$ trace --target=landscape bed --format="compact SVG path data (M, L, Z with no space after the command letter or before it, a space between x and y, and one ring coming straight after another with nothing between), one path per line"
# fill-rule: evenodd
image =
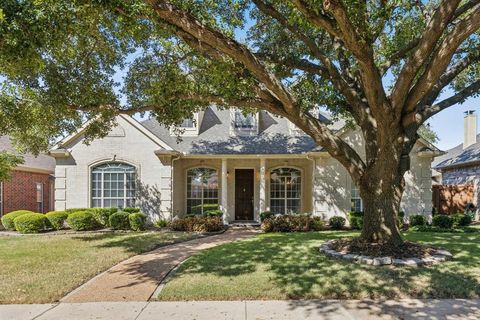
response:
M358 236L357 232L326 231L326 232L292 233L279 233L263 234L251 239L219 246L199 253L185 262L169 280L160 294L158 300L235 300L240 299L318 299L409 298L480 298L480 233L456 233L408 232L404 234L407 240L422 243L449 250L454 255L454 259L437 265L418 267L375 266L355 264L347 261L329 258L319 252L319 246L328 240L350 236Z

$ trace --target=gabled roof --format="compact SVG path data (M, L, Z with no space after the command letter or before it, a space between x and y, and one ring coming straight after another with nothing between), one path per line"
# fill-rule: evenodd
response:
M30 153L23 154L19 154L13 146L9 137L7 136L0 136L0 150L23 156L24 163L16 167L20 170L33 171L39 171L51 173L55 172L55 159L47 155L43 154L36 156Z
M463 143L460 144L451 149L447 150L445 154L441 156L436 158L432 164L432 168L439 170L444 169L450 167L460 166L464 166L480 162L480 134L476 136L476 143L463 150Z
M162 140L156 135L149 131L149 130L136 120L128 115L120 114L119 116L130 124L158 145L166 150L173 150L173 148ZM87 121L75 132L68 136L64 138L59 142L56 145L52 150L60 150L66 146L72 141L83 134L87 128L91 121Z
M220 110L213 106L206 109L201 122L198 136L183 136L179 142L175 135L167 128L154 119L150 119L142 122L143 126L175 149L185 154L296 154L309 152L313 150L317 145L311 137L306 135L291 135L288 120L284 118L277 117L263 111L259 112L259 129L258 134L250 136L230 135L231 117L230 110ZM337 131L343 127L343 121L332 122L326 117L326 113L319 116L332 130Z

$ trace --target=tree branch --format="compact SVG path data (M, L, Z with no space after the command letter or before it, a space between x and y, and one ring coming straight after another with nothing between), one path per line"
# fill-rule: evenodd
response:
M217 49L219 51L244 65L260 82L264 84L269 91L280 100L285 108L291 110L295 108L295 104L294 99L280 81L269 71L265 67L246 46L239 43L233 39L203 24L188 13L180 10L168 1L154 0L145 0L152 8L159 19L163 22L176 27L191 35L199 41ZM182 34L176 33L183 39Z
M421 118L420 118L422 122L426 121L427 119L441 111L457 103L461 103L474 94L479 92L480 88L480 80L477 80L454 95L430 107L424 109L420 114Z
M338 38L342 38L341 37L334 20L329 17L318 12L318 10L314 10L303 0L291 0L290 2L315 26L319 27L321 29L327 31L331 35Z
M404 105L408 92L420 68L430 56L442 34L454 15L455 11L461 0L443 0L435 11L426 28L417 46L412 55L408 58L399 75L396 83L393 88L391 95L391 100L394 107L400 110Z
M480 27L480 5L477 5L473 13L466 18L460 21L446 37L435 52L426 69L408 95L405 106L408 112L413 110L417 104L437 83L441 75L444 73L457 49L461 44L466 39Z

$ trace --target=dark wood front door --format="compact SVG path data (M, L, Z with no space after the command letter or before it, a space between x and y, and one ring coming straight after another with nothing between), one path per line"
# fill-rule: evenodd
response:
M235 169L235 220L254 220L253 210L254 188L254 169Z

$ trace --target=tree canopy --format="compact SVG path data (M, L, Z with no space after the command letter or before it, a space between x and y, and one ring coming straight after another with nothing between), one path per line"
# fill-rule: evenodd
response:
M479 93L480 52L479 48L480 0L437 0L425 1L403 0L149 0L23 0L3 0L0 8L0 74L3 80L0 96L0 132L9 134L35 152L46 147L50 139L60 133L71 132L85 119L94 119L86 135L90 138L104 134L118 112L132 113L150 111L162 124L173 125L210 104L239 107L249 111L261 109L287 118L309 135L344 166L363 194L378 194L376 199L365 200L368 208L384 208L366 215L380 217L363 228L366 234L372 224L379 233L381 223L389 224L387 231L393 234L393 220L382 212L397 212L403 188L403 175L409 167L409 154L418 138L418 129L433 115ZM365 139L365 159L340 137L312 114L311 110L319 106L326 107L336 116L346 117L361 130ZM120 82L113 76L121 69L127 76ZM442 91L450 94L446 99L439 98Z

